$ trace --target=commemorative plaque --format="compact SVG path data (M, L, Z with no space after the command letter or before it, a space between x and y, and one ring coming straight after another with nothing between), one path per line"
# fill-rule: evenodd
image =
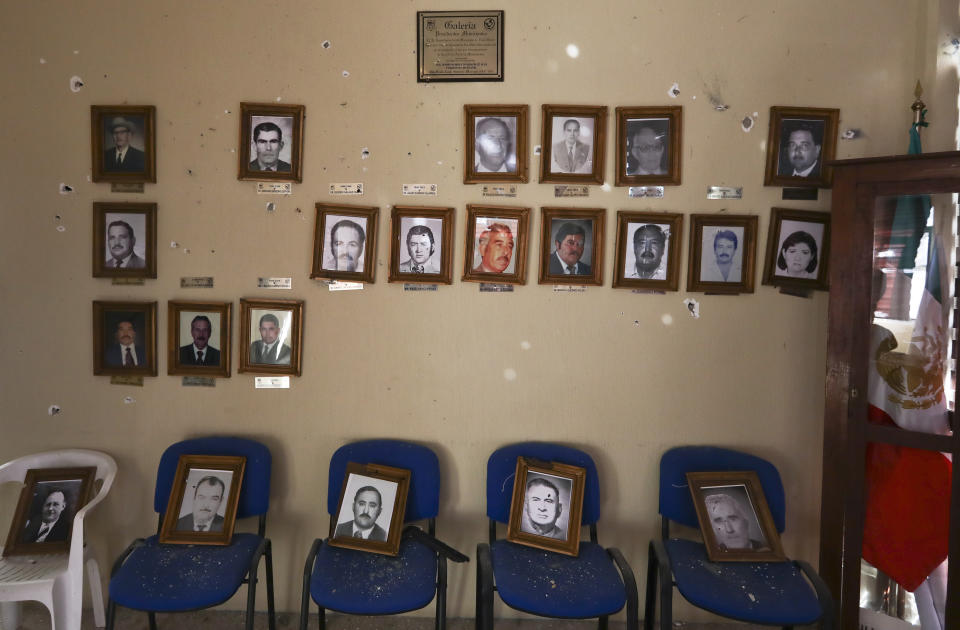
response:
M457 81L461 82L480 81L503 81L503 54L504 12L500 10L490 11L421 11L417 13L418 69L418 82Z

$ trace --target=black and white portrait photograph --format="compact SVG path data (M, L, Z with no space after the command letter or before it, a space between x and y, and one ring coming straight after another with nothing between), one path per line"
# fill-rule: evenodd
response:
M813 279L817 278L817 271L819 260L818 254L821 248L818 243L822 242L823 232L823 225L817 224L807 224L799 222L784 220L781 226L781 240L774 275L792 278Z
M279 300L241 299L240 326L241 335L239 372L300 375L302 348L302 322L303 300Z
M648 213L629 211L618 211L617 255L613 286L623 288L644 288L664 290L677 290L678 280L679 252L683 215L674 213Z
M829 187L832 177L825 163L834 159L839 115L839 109L772 107L768 145L768 155L764 185Z
M368 252L373 257L376 253L376 229L379 209L375 207L316 203L317 210L313 264L310 278L325 278L365 282L374 282L375 264L366 264Z
M575 556L579 545L579 536L582 508L584 469L555 462L534 462L519 456L508 527L508 540Z
M91 131L93 158L92 179L96 182L155 182L155 108L151 106L95 106L91 107Z
M3 552L3 556L29 553L49 553L68 549L75 514L87 502L96 467L82 468L36 469L28 470Z
M440 274L443 249L443 242L438 236L442 234L442 219L433 218L411 217L401 219L400 230L404 237L404 246L405 252L401 253L401 260L398 271L403 274Z
M350 217L331 213L327 216L324 237L328 245L322 268L331 271L360 272L364 271L366 232L367 234L366 217Z
M594 120L590 118L555 116L551 119L551 160L550 173L586 174L591 172L593 168L593 146Z
M822 150L825 124L824 120L808 119L785 118L781 121L778 171L778 175L809 178L820 176L822 163Z
M600 284L601 269L598 263L602 238L604 211L589 209L578 210L543 207L541 214L541 259L540 284Z
M239 492L246 460L243 456L181 455L178 461L160 532L160 543L228 545L231 539L239 500Z
M562 182L603 183L604 140L607 111L606 106L571 107L543 105L543 137L540 182Z
M230 375L230 323L232 302L168 301L168 374L215 376L226 377Z
M669 106L665 107L616 107L617 127L616 186L640 186L658 184L679 185L681 181L682 106Z
M232 471L200 468L192 468L187 475L175 529L181 532L222 532L224 528L226 501L233 476Z
M156 278L156 204L148 203L117 203L95 202L93 206L94 242L93 277L131 277Z
M746 489L743 485L705 487L701 489L704 503L714 536L721 551L740 550L760 550L769 548Z
M350 462L347 466L336 511L331 515L329 541L331 545L390 555L398 553L411 471L381 465Z
M737 226L713 226L704 229L701 241L700 282L714 282L737 283L741 282L743 271L743 260L744 228Z
M632 223L627 225L627 231L631 245L626 250L625 262L623 271L626 278L634 279L665 280L667 275L666 263L669 259L669 248L671 236L671 225L663 223Z
M687 288L691 291L702 291L724 293L752 293L756 242L757 217L752 215L691 215L691 249Z
M569 514L564 512L564 505L569 509L572 479L542 473L528 472L526 482L523 513L521 518L520 531L530 534L567 541L567 530L569 522Z
M653 118L649 119L628 119L626 123L626 175L667 175L670 154L669 149L669 126L670 120L666 118Z
M450 283L452 274L452 233L453 209L404 208L396 205L393 209L391 255L391 281L413 282Z
M524 183L528 181L528 105L465 105L464 183L505 182Z
M508 116L487 116L475 119L474 126L474 172L479 173L517 173L516 139L517 135L517 122L516 117Z
M239 180L281 181L300 182L302 169L304 105L283 105L275 103L241 103L239 155Z
M104 152L103 159L103 171L109 173L134 173L143 172L146 168L145 145L145 116L136 114L129 114L104 117L102 127Z
M94 373L98 374L123 376L156 375L156 302L119 302L93 301L94 319Z
M829 213L778 208L772 208L763 283L771 285L791 285L797 287L824 290L828 289L828 277L827 258L829 254Z
M145 215L139 214L106 212L105 216L106 230L104 235L105 245L103 253L106 267L116 269L146 269L146 236L147 232ZM137 240L137 234L140 234L140 241Z
M290 116L262 116L252 115L250 122L250 134L251 142L249 148L249 171L291 173L292 145L290 139L293 133L294 119Z

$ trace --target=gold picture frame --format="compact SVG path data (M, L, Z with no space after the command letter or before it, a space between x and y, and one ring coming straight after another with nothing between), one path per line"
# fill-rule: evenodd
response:
M246 460L243 456L209 455L185 455L180 456L159 535L159 542L167 544L229 545L232 538Z
M240 107L240 123L238 149L238 180L285 182L302 182L303 153L303 134L305 114L305 105L241 102Z
M390 269L389 282L440 284L452 284L454 208L444 207L394 206L391 211Z
M231 368L232 322L232 303L208 301L178 301L170 300L168 304L167 316L168 330L167 341L168 375L229 377Z
M638 107L617 107L615 111L617 123L617 138L615 186L680 185L682 172L682 106Z
M840 110L835 108L823 108L771 106L764 185L770 186L828 188L832 186L832 168L827 164L835 159Z
M363 464L348 461L336 512L331 515L328 540L328 545L394 556L398 554L404 522L405 509L411 474L409 470L371 463Z
M304 301L289 299L263 299L249 298L240 300L240 336L238 372L256 374L301 376Z
M2 556L66 553L70 550L75 515L91 498L96 471L96 467L70 467L62 468L27 469Z
M628 211L620 210L617 214L617 232L613 282L613 288L640 289L663 291L677 291L679 284L679 272L683 240L682 236L683 214Z
M829 290L830 218L830 213L782 208L772 208L762 284L774 286L793 287L799 289Z
M154 106L120 105L91 105L91 133L92 181L118 183L156 183L156 110Z
M542 462L520 456L517 463L507 534L508 541L572 556L578 556L586 469L557 462Z
M130 376L157 376L157 302L107 301L93 301L93 355L95 375Z
M605 210L597 208L576 208L542 207L541 212L541 244L540 251L539 284L570 285L602 285ZM567 273L565 267L574 267L573 273Z
M157 203L107 202L93 202L93 229L92 233L93 277L126 278L157 278Z
M724 294L754 293L754 284L757 232L757 217L753 215L693 214L690 218L690 239L687 284L687 291Z
M540 173L539 183L579 184L603 184L604 173L606 127L608 110L607 106L576 106L544 104L542 108L542 131ZM589 137L589 144L583 141L582 137Z
M530 208L507 206L468 204L463 279L464 281L522 285L526 283L526 268Z
M313 262L310 277L355 282L373 283L375 279L379 207L339 204L317 203L314 241Z
M524 183L528 182L528 129L529 105L464 105L465 123L464 184L493 182Z

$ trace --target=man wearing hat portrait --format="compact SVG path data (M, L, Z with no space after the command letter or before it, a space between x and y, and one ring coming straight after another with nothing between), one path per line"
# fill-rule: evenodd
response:
M131 146L130 141L137 127L128 119L120 115L111 119L107 124L105 131L112 135L114 146L105 150L103 158L103 170L109 172L140 172L145 171L145 156L143 151Z

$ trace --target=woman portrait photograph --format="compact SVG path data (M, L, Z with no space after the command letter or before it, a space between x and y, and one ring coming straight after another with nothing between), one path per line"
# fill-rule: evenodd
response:
M827 289L828 273L826 259L828 255L829 213L773 208L772 213L763 283L769 285L790 285L823 290Z
M680 185L680 168L681 156L682 106L664 107L617 107L616 112L617 121L616 186L638 186L655 184Z

